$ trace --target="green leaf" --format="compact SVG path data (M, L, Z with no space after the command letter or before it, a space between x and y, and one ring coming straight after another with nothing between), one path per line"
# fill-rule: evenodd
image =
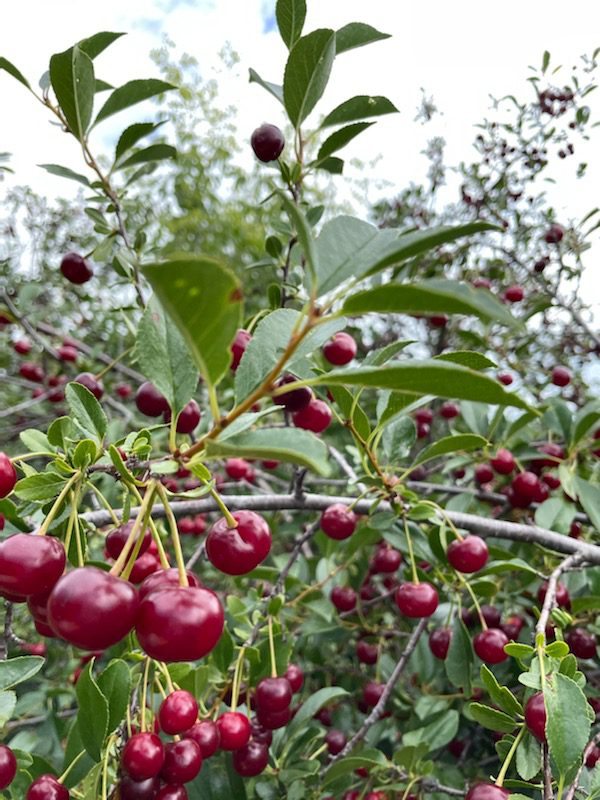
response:
M91 439L84 439L78 442L73 452L72 459L73 466L77 469L84 469L95 462L99 457L100 455L97 444Z
M44 658L37 656L19 656L17 657L0 661L0 690L8 689L28 680L39 672L45 662Z
M299 39L291 50L285 67L283 89L284 104L292 125L297 129L315 106L325 90L335 55L336 40L335 31L328 29L318 29Z
M600 487L592 484L577 476L574 476L574 483L578 498L580 503L595 529L600 531Z
M293 47L301 35L306 15L306 4L305 0L277 0L276 7L276 17L279 31L284 42L289 50Z
M232 662L234 654L234 644L231 636L226 627L225 627L217 645L211 652L211 659L214 664L221 673L226 675L229 668Z
M542 63L542 73L543 75L546 71L549 65L550 61L550 52L548 51L544 51Z
M358 769L365 768L368 770L379 767L384 767L389 763L381 750L375 749L368 749L363 751L358 755L349 755L337 761L328 768L323 780L323 788L346 774L353 773Z
M148 122L142 123L135 123L124 130L120 136L115 149L115 162L119 161L122 155L137 143L140 139L149 135L163 125L165 121L155 123Z
M118 165L117 169L125 169L139 164L156 161L177 158L177 152L176 148L170 145L162 143L158 143L149 146L136 152Z
M536 776L542 767L541 744L537 739L528 732L526 732L524 737L517 747L516 758L516 764L517 772L523 780L530 781Z
M576 515L576 508L573 503L567 501L560 497L548 499L539 505L535 512L535 523L540 527L556 531L565 534L569 533L570 526Z
M176 326L165 314L156 299L152 298L143 315L139 325L135 348L136 359L142 373L151 381L167 400L174 414L178 414L193 396L197 388L198 374L186 343Z
M516 723L514 719L501 711L489 707L479 703L470 703L468 708L475 721L484 727L488 729L505 733L510 733L516 728Z
M100 32L79 42L79 48L83 51L92 59L96 57L106 49L111 44L119 38L127 34L123 32Z
M246 800L245 782L232 768L230 754L226 754L225 759L206 759L203 763L201 772L193 782L185 785L189 795L189 800Z
M316 164L316 168L330 173L331 174L339 175L343 174L344 162L342 159L333 156L324 159L324 160Z
M95 125L110 116L133 105L165 92L176 88L173 84L157 79L142 79L140 80L133 80L116 89L108 98L98 113L94 122Z
M529 657L534 654L534 649L529 645L517 642L510 642L504 646L505 652L512 657L518 658L520 659Z
M311 432L297 428L259 428L259 429L243 433L223 440L207 440L206 447L208 457L229 457L271 459L283 462L300 464L323 476L329 475L328 453L326 445Z
M284 104L283 93L283 87L279 85L263 80L259 74L254 69L250 68L249 71L249 83L257 83L263 87L268 92L277 99L280 103Z
M563 641L558 640L548 644L545 649L548 656L556 658L561 658L566 657L569 653L569 647L567 643Z
M93 660L86 664L80 675L75 687L79 706L77 717L77 722L84 747L92 759L97 762L101 760L103 743L108 731L109 711L109 703L95 681L91 672Z
M47 435L41 431L32 428L23 431L18 435L21 441L30 452L51 451L54 449L48 440Z
M366 24L354 22L346 25L336 32L336 55L352 49L367 45L374 42L390 38L390 34L381 33L374 28Z
M81 142L84 138L92 117L95 88L95 83L93 63L90 57L77 45L61 53L53 55L50 60L50 78L52 86L62 111L71 131Z
M232 356L230 348L242 318L242 296L238 281L234 274L216 260L201 257L192 259L181 258L162 263L143 266L143 271L168 314L175 323L187 342L197 366L209 384L216 385L228 370Z
M424 463L441 455L458 452L467 452L485 447L488 443L485 438L475 434L459 434L441 438L424 448L418 455L412 465L415 466Z
M65 398L70 409L72 420L86 433L95 436L101 445L107 430L107 418L100 404L94 395L82 384L72 382L67 385L65 391Z
M600 419L600 408L597 401L593 401L592 403L588 404L577 413L575 417L575 428L572 439L572 444L577 444Z
M508 688L499 684L492 671L483 663L480 670L480 674L491 700L508 714L513 716L523 714L523 709L522 705Z
M112 660L98 678L98 688L107 700L109 713L107 727L107 733L113 732L125 717L132 683L130 670L126 662L120 659Z
M87 187L90 187L90 182L85 176L75 172L68 168L60 165L52 164L39 164L38 166L42 168L51 174L76 181Z
M19 70L9 61L5 57L0 57L0 70L4 70L26 87L31 90L31 86L27 80Z
M11 691L0 691L0 727L3 727L10 720L13 715L17 701L17 697L15 693Z
M402 739L403 745L408 745L415 746L425 742L428 746L428 751L430 752L447 744L455 737L459 726L459 713L454 709L450 709L443 712L433 721L422 727L404 734Z
M286 736L289 742L296 735L302 732L305 727L311 722L315 714L323 707L337 699L348 695L348 693L344 688L334 686L320 689L313 693L304 701L296 714L286 728Z
M405 415L393 421L385 427L382 440L387 458L389 463L398 462L406 457L416 440L416 426L414 420L410 417Z
M453 624L450 644L447 657L444 662L446 674L451 684L457 687L463 688L466 696L471 695L471 670L474 659L471 639L465 625L460 618L456 618Z
M515 326L519 323L510 313L488 290L475 288L465 283L441 280L424 280L417 284L386 284L350 296L344 303L344 312L349 314L366 312L420 314L441 313L475 315L485 321L496 321L508 325Z
M587 712L587 701L583 692L574 681L562 674L555 672L547 676L543 686L544 698L547 713L546 734L550 753L560 773L564 775L580 761L584 749L588 742L591 724Z
M479 371L486 369L493 368L497 366L493 361L477 351L464 351L457 351L449 352L434 356L434 360L440 360L460 364Z
M21 499L27 501L41 502L53 499L59 494L66 481L64 477L52 472L45 472L26 477L18 481L14 490L15 495Z
M388 98L381 96L376 96L358 95L344 102L338 106L324 118L320 126L322 128L359 120L376 116L380 116L391 113L398 113L398 109L394 106Z
M317 157L317 161L322 161L333 153L342 148L362 132L375 123L360 122L349 125L331 134L323 143L319 149Z

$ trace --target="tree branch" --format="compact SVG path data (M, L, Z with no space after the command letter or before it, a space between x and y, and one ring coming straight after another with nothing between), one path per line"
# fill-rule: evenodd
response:
M547 626L550 613L555 603L556 592L559 579L562 574L571 568L580 564L585 559L581 553L574 553L562 561L551 574L548 580L545 597L539 619L536 624L536 634L542 634L545 641L545 631Z

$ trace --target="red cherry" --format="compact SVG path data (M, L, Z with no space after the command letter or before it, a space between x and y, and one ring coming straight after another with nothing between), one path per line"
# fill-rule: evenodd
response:
M480 606L481 614L488 628L496 628L500 627L501 617L500 611L496 608L488 604L484 604Z
M17 763L16 758L12 750L7 746L3 744L0 744L0 790L6 789L11 783L16 775L17 767Z
M541 480L547 485L549 489L555 489L559 488L561 484L560 480L557 476L552 473L546 473L542 476Z
M524 297L524 289L520 286L514 285L507 288L504 293L504 297L506 301L513 303L522 301Z
M418 424L429 425L433 422L434 416L433 412L428 408L421 408L416 410L415 415L414 413L415 420Z
M184 517L177 520L177 528L180 535L190 535L194 534L195 530L195 525L194 521L192 517Z
M216 723L220 736L220 746L222 750L230 751L238 749L245 746L249 740L251 732L250 722L246 716L239 712L226 712L217 719Z
M234 372L236 371L247 346L252 337L250 333L243 329L239 329L232 344L230 349L233 357L230 369Z
M321 530L330 538L337 540L343 540L348 538L354 533L357 523L357 517L350 509L342 504L333 504L324 510L321 516L320 523Z
M269 730L275 730L284 727L290 720L292 716L290 707L279 711L268 711L258 708L257 711L257 718L262 727Z
M167 784L158 790L155 800L188 800L189 796L184 786L179 784Z
M492 285L491 281L489 279L482 277L478 277L472 281L472 285L476 288L484 288L491 289Z
M29 787L26 796L26 800L69 800L70 794L66 787L60 783L52 774L43 774L36 779Z
M479 485L488 483L492 481L494 477L493 469L487 464L479 464L475 467L474 474L475 480Z
M177 420L176 429L178 433L189 434L193 432L199 423L201 418L201 412L198 404L195 399L191 399L182 410L179 415Z
M397 550L388 545L384 544L378 547L373 558L372 568L375 573L394 573L398 568L402 560L402 554Z
M544 235L544 241L549 244L557 244L563 239L564 233L564 229L561 225L554 223L547 229Z
M93 275L93 271L87 261L80 255L74 252L69 252L63 256L60 265L60 270L64 277L72 283L80 285L90 280Z
M141 602L149 593L158 589L171 588L177 588L180 586L179 577L179 572L177 568L170 568L165 570L161 569L153 573L144 579L139 588L139 597ZM186 573L190 587L195 588L201 587L201 583L195 574L188 570Z
M254 777L263 772L268 763L268 745L254 739L246 745L236 750L233 754L233 766L236 772L243 777Z
M30 362L24 362L19 368L19 374L25 379L37 383L43 383L45 376L44 371L40 365Z
M118 396L122 399L126 399L132 394L133 390L130 384L126 383L116 385L116 392Z
M460 408L455 404L451 402L444 402L440 408L440 415L445 419L452 419L460 415Z
M363 640L359 640L356 647L356 652L358 660L362 663L372 665L377 663L379 652L378 647Z
M461 540L456 539L449 544L447 551L447 557L451 566L458 571L464 573L473 573L478 571L484 567L488 560L489 553L487 545L483 539L475 535L470 535Z
M582 659L588 659L595 658L597 653L597 640L595 635L579 627L575 627L566 634L565 639L570 649L575 656Z
M233 480L242 480L246 478L251 467L249 463L245 460L240 458L231 458L226 460L225 465L225 473Z
M202 764L202 756L200 748L196 742L189 738L185 738L165 745L165 760L161 772L161 778L166 782L172 784L183 784L191 781L199 774Z
M445 627L433 630L429 636L429 646L432 653L435 657L441 660L445 660L447 656L452 636L452 632L450 628Z
M571 524L569 532L569 536L576 539L580 538L582 531L582 525L574 519Z
M5 519L4 515L0 513L0 531L4 530L5 524Z
M292 690L289 681L284 677L268 677L263 679L257 684L255 696L257 708L262 711L271 712L279 712L288 709L292 700Z
M114 576L95 567L82 567L69 572L60 579L52 591L48 601L48 613L50 624L55 633L70 643L82 649L91 650L103 650L117 643L129 633L134 625L139 606L139 601L136 589L128 582Z
M442 315L433 315L429 318L429 322L433 327L440 328L446 326L449 318L445 315L441 314Z
M216 753L220 745L220 737L219 730L215 722L208 720L203 720L195 723L184 735L184 738L194 740L200 749L203 759L207 759Z
M415 583L405 582L398 587L395 596L395 602L401 613L411 618L422 618L431 616L435 611L438 605L439 600L437 591L430 583Z
M493 784L483 783L478 783L470 788L466 796L465 800L507 800L511 791Z
M589 752L586 758L585 764L588 768L592 769L600 759L600 747L594 744L592 748Z
M510 499L512 505L520 508L524 508L539 498L540 484L538 477L532 471L523 471L515 476L511 483L512 495Z
M507 386L512 384L513 382L513 377L508 373L499 373L497 377L498 377L498 379L502 384Z
M487 663L494 664L501 663L509 657L504 650L505 645L509 642L508 638L502 630L495 628L489 628L482 631L475 636L473 642L474 650L481 660Z
M278 467L280 462L275 460L271 460L267 459L268 460L263 460L261 463L263 467L263 468L271 470L275 469Z
M285 144L285 139L281 130L275 125L265 123L254 130L251 136L251 146L257 158L261 161L266 163L272 161L277 160L283 151Z
M287 668L285 673L285 677L288 681L294 694L298 693L302 688L304 680L304 673L300 666L291 663Z
M264 561L270 551L272 539L269 527L263 517L252 511L241 510L233 513L233 517L238 524L236 528L229 528L226 517L219 519L212 527L208 534L206 541L206 551L209 561L220 571L230 575L240 575L248 573Z
M150 552L146 552L137 558L134 563L129 575L129 581L134 584L138 584L144 580L150 575L162 569L161 566L160 561L157 556Z
M62 361L73 363L77 361L78 355L77 349L68 345L62 345L57 349L58 358Z
M532 460L532 465L536 470L546 467L555 467L558 461L565 459L565 453L563 447L556 443L552 442L546 442L537 449L549 457Z
M158 717L161 729L166 733L172 735L181 733L188 730L196 721L198 713L198 705L195 699L191 693L185 690L178 690L170 693L163 701L159 710Z
M51 536L19 533L8 538L0 546L0 591L26 596L48 592L56 584L63 572L66 561L66 556L62 542Z
M363 699L366 706L370 708L376 706L385 691L385 684L374 681L368 681L363 688Z
M163 744L159 737L153 733L136 733L128 740L123 750L122 757L122 767L134 781L141 781L157 776L163 766L165 754Z
M294 413L292 419L294 426L300 428L308 430L314 433L321 433L328 428L332 420L332 412L328 405L322 400L316 398L312 398L306 407Z
M341 612L346 612L354 610L357 604L357 596L355 591L350 587L335 586L331 591L330 598L337 610Z
M313 394L310 388L305 386L296 388L282 394L277 395L273 397L275 403L282 406L289 412L297 412L306 408L313 398ZM297 381L298 380L294 375L286 374L276 384L277 388Z
M105 547L110 557L116 560L122 552L134 524L134 521L129 521L107 534L105 541ZM152 541L152 535L149 527L144 533L138 556L147 551Z
M49 638L56 638L54 630L47 624L39 620L34 619L34 626L37 632L42 636Z
M337 755L343 750L347 742L347 738L343 732L337 729L332 728L327 733L324 740L327 745L328 752L332 755Z
M167 400L151 382L147 381L140 385L136 393L135 402L138 409L143 415L150 417L158 417L166 412L170 411Z
M560 387L564 387L568 385L571 381L572 376L570 371L566 368L561 366L555 366L552 371L551 379L553 384Z
M341 366L346 364L353 360L357 352L357 346L355 340L348 334L344 332L339 332L334 335L332 339L325 344L323 348L323 353L326 360L331 364L337 366Z
M506 449L502 448L497 451L497 452L494 458L490 460L491 465L496 472L503 475L508 475L515 469L516 463L512 453Z
M28 608L34 619L48 625L48 618L47 603L51 589L49 591L39 594L27 596L27 604Z
M546 713L543 692L537 692L530 697L525 706L524 714L526 726L529 730L540 742L546 742L546 735L545 731L546 723Z
M0 500L11 494L17 481L17 474L14 466L10 458L4 452L0 452Z
M510 640L517 640L520 633L525 624L523 618L518 615L511 615L500 626L503 631Z
M32 347L31 343L26 339L21 339L13 342L13 348L16 353L23 355L27 354L31 351Z
M99 400L101 399L104 393L104 388L102 383L92 373L84 372L76 376L74 382L81 384L86 388Z

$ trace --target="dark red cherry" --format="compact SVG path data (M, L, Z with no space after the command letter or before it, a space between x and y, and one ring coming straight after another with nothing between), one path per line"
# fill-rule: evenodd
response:
M332 420L332 412L328 405L322 400L316 398L312 398L306 407L294 413L292 419L294 426L300 428L305 429L317 434L322 432L328 428Z
M551 244L556 244L560 242L563 238L564 234L564 229L560 224L554 223L547 229L544 235L544 242Z
M286 726L292 717L291 708L286 708L280 711L269 711L258 708L257 711L257 718L262 727L268 730L275 730Z
M73 363L77 362L78 354L78 350L72 346L66 345L62 345L57 349L58 358L62 361Z
M289 681L284 677L268 677L263 679L257 684L255 695L257 709L268 712L277 712L286 710L290 706L292 699L292 690Z
M66 561L66 556L62 542L51 536L20 533L7 538L0 546L0 591L24 596L46 593L56 584L63 572Z
M283 151L285 144L285 139L281 130L275 125L265 123L253 131L251 138L251 146L257 158L261 161L266 163L272 161L277 160Z
M438 605L439 600L437 591L430 583L415 583L405 582L398 587L395 594L395 602L400 611L406 616L413 618L422 618L431 616L435 611Z
M126 399L132 394L133 390L131 385L127 383L123 383L116 386L116 392L118 396L122 399Z
M136 624L136 632L141 646L145 653L155 659L168 662L183 661L194 661L203 657L215 647L222 634L224 622L224 613L220 601L213 592L205 588L185 587L157 588L147 594L141 603Z
M355 341L352 336L344 332L337 332L323 347L323 353L326 360L331 364L337 366L341 366L346 364L353 360L357 352L357 346Z
M86 388L99 400L101 399L104 393L104 388L102 382L97 379L94 374L87 372L83 372L76 376L74 382L82 385Z
M496 628L500 627L501 617L500 611L495 607L488 604L482 604L480 607L481 614L488 628Z
M540 742L546 742L546 735L545 731L546 723L546 713L543 692L537 692L530 697L525 706L524 714L526 726L529 730Z
M510 790L488 783L478 783L471 787L467 793L465 800L508 800Z
M50 594L47 607L50 624L56 634L77 647L87 650L103 650L117 643L131 631L135 623L139 607L139 601L136 589L128 582L114 576L96 567L82 567L69 572L60 579Z
M56 777L50 774L43 774L36 779L29 787L26 796L26 800L69 800L70 794L66 787L58 781Z
M155 800L188 800L189 796L184 786L180 784L167 784L160 788L156 796Z
M238 524L236 528L229 528L227 519L223 517L214 524L208 534L206 541L206 551L209 561L220 571L230 575L241 575L250 572L262 562L269 554L272 539L269 527L263 517L252 511L241 510L233 513L233 517Z
M44 371L40 365L30 362L24 362L19 368L19 374L25 379L37 383L43 383L45 376Z
M385 684L374 681L370 681L363 687L363 699L366 706L370 708L375 706L382 696L385 689Z
M536 501L539 493L540 485L538 477L532 471L523 471L515 476L511 483L511 487L513 495L512 504L518 507L526 507L532 502Z
M17 481L17 474L14 466L10 458L4 452L0 452L0 500L6 497L12 492Z
M547 485L549 489L553 490L558 488L561 486L561 482L557 475L548 472L541 476L543 477L540 479Z
M288 681L294 694L298 693L302 688L304 680L304 674L302 668L295 664L289 664L285 673L285 677Z
M273 399L275 403L282 406L289 412L297 412L307 407L313 397L313 393L309 387L299 387L284 393L274 396ZM294 375L286 374L276 384L277 388L291 383L295 383L298 379Z
M32 347L31 342L26 339L19 339L13 343L13 348L15 352L21 355L26 355L31 351Z
M220 739L220 746L222 750L233 751L245 746L249 740L251 732L250 722L247 716L239 712L226 712L217 719L216 724L219 731Z
M449 320L448 316L444 314L438 315L433 315L429 318L429 322L431 326L437 328L441 328L446 326Z
M331 591L330 598L337 610L341 612L346 612L354 610L356 608L357 600L356 592L350 587L335 586Z
M133 521L129 521L107 534L105 541L105 546L109 556L116 560L121 553L125 545L134 523ZM144 533L141 546L138 555L140 555L147 551L150 546L152 539L151 529L147 528Z
M139 411L146 416L151 417L157 417L169 411L169 407L166 399L151 382L147 381L140 385L136 393L135 400L136 405Z
M486 663L494 664L501 663L509 657L504 650L505 645L509 642L508 638L502 630L495 628L489 628L482 631L475 636L473 640L474 649L479 658Z
M534 459L532 463L533 468L537 470L547 467L551 468L557 466L557 462L563 460L565 457L565 452L562 446L553 442L546 442L537 449L548 458L544 458Z
M158 589L171 588L176 588L180 587L179 571L177 568L170 568L165 570L161 569L154 572L145 578L139 587L139 597L141 602L149 593ZM201 583L197 576L188 570L186 573L190 587L195 588L201 587Z
M230 368L234 373L236 371L247 346L252 337L250 333L243 329L239 329L232 344L230 349L233 357Z
M378 546L373 558L372 567L374 572L379 573L394 573L398 568L402 560L402 556L401 552L386 544Z
M330 538L337 540L343 540L349 538L354 532L358 521L356 515L346 506L342 504L333 504L324 510L321 516L320 523L321 530Z
M241 458L231 458L226 460L224 469L225 468L226 475L233 480L242 480L246 478L251 468L249 462Z
M6 789L12 782L16 774L17 768L17 763L16 758L11 748L4 744L0 744L0 791Z
M253 739L244 746L236 750L233 754L233 766L236 772L243 777L254 777L262 773L268 764L269 750L267 745L259 741Z
M555 366L552 371L551 378L553 384L560 387L564 387L568 385L571 381L572 377L570 370L565 367L559 366Z
M496 472L503 475L508 475L516 468L516 462L511 452L504 448L500 448L495 455L490 461L491 465Z
M445 419L452 419L460 415L460 408L455 404L451 402L444 402L440 408L440 415Z
M415 420L418 424L429 425L433 422L434 416L433 411L428 408L420 408L415 411L414 416Z
M505 622L500 625L500 627L509 639L516 641L525 623L524 619L518 615L512 615L507 618Z
M327 733L324 740L327 745L328 752L332 755L337 755L343 750L347 742L347 738L343 732L337 729L332 728Z
M556 588L555 597L556 604L560 607L569 610L571 606L570 597L568 590L565 585L558 581ZM544 602L546 595L548 583L544 582L537 591L537 598L540 604Z
M27 598L27 606L34 620L40 621L47 625L48 623L48 615L47 604L51 590L40 594L30 595Z
M144 553L136 559L129 574L129 581L134 584L138 584L144 580L150 575L160 570L161 566L160 561L154 553L147 551L149 552Z
M504 295L505 300L512 303L522 301L525 295L523 287L516 285L514 285L509 287L505 290Z
M220 737L219 730L215 722L208 720L203 720L195 723L184 735L184 738L194 740L200 749L203 759L207 759L216 753L220 745Z
M69 252L63 256L60 265L60 270L64 277L72 283L80 285L90 280L93 275L93 271L87 261L80 255L74 252Z
M447 551L447 557L451 566L458 571L464 573L473 573L483 568L487 562L489 554L487 545L483 539L475 535L470 535L461 540L456 539L449 544Z
M490 482L494 479L494 474L492 468L487 464L478 464L475 468L474 473L475 481L479 484L485 484Z
M513 382L513 377L508 373L499 373L498 375L498 379L502 384L507 386L512 384Z
M358 660L362 663L372 665L377 663L379 652L377 646L369 643L364 640L359 640L356 647L356 652Z
M120 800L156 800L156 794L160 785L158 778L153 777L142 781L135 781L128 776L124 776L119 784L119 796Z
M157 776L163 766L165 754L162 741L156 734L144 732L135 734L128 740L123 750L121 759L123 768L134 781L141 781Z
M575 627L566 634L565 639L572 653L577 657L583 659L588 659L595 658L597 653L597 640L594 634L579 627Z
M272 744L273 735L272 731L263 727L257 718L253 718L251 721L251 739L263 743L268 747Z
M170 693L163 701L159 709L158 718L161 729L166 733L173 735L187 731L196 722L198 713L198 705L193 695L189 692L185 690L177 690Z
M176 429L178 433L188 434L193 432L200 422L201 416L200 408L196 400L191 399L182 410L179 415L177 420Z
M181 784L190 782L199 774L202 764L202 756L200 748L196 742L191 739L185 738L165 745L165 759L160 776L165 782L173 784Z
M432 631L429 636L429 646L432 653L437 659L445 660L447 656L452 636L452 630L446 626Z

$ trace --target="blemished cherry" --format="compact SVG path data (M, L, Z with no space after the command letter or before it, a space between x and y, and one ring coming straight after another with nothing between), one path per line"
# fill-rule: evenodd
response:
M34 780L28 789L26 796L26 800L69 800L70 794L67 788L58 781L56 777L50 774L43 774Z
M161 787L157 792L155 800L188 800L189 795L185 787L180 784L168 784Z
M494 477L494 473L491 467L487 464L477 464L474 470L474 476L475 480L479 485L488 483L492 481Z
M464 573L473 573L478 571L484 567L487 562L489 555L489 551L487 545L483 539L475 535L470 535L461 540L456 539L449 544L447 551L447 558L452 567L458 571Z
M77 349L69 345L62 345L57 349L58 358L62 361L73 363L77 362L78 354Z
M220 739L220 746L222 750L231 751L236 750L246 745L250 739L251 729L250 722L247 716L239 712L225 712L216 720L216 724L219 731Z
M254 777L262 773L268 764L269 754L269 749L267 745L259 741L252 739L249 743L233 752L233 766L236 772L243 777Z
M251 136L251 146L257 158L264 163L277 160L283 151L285 144L285 139L281 130L276 125L265 123L254 130Z
M176 429L178 433L188 434L193 432L200 422L201 416L200 408L196 400L191 399L182 410L179 415L177 420Z
M37 383L41 383L44 381L45 375L44 371L40 365L30 362L24 362L19 368L19 374L25 379Z
M169 407L166 399L151 382L147 381L140 385L136 393L135 402L138 409L143 415L150 417L158 417L165 413L169 413Z
M504 298L509 302L513 303L522 301L524 297L524 290L522 286L514 285L507 288L504 293Z
M13 343L13 348L15 352L21 355L26 355L31 351L32 347L31 342L26 339L19 339Z
M62 542L54 537L32 534L18 533L5 540L0 546L0 590L23 596L48 592L57 582L63 573L66 561L66 555Z
M289 412L297 412L306 408L313 398L312 390L308 386L303 386L275 396L274 395L273 400L277 405L281 405ZM276 386L278 387L297 382L297 378L290 374L286 374L277 382Z
M82 385L95 396L97 400L101 399L104 393L104 388L102 382L95 377L95 375L89 372L84 372L77 375L74 382Z
M105 541L105 547L110 557L116 560L122 552L134 524L134 521L129 521L107 534ZM138 555L141 555L147 551L150 546L152 539L151 529L147 528L144 533L141 546Z
M467 793L465 800L508 800L510 790L501 787L494 784L484 783L478 783L471 787Z
M341 612L348 612L354 610L357 604L357 593L350 587L335 586L331 591L330 598L337 610Z
M336 755L342 751L347 743L347 739L344 733L338 729L332 728L327 733L324 740L327 745L328 752L332 755Z
M74 252L69 252L63 256L60 265L60 270L64 277L72 283L80 285L90 280L93 275L93 271L87 261L80 255Z
M316 434L321 433L328 428L332 420L332 414L331 410L325 401L313 397L306 407L294 413L292 419L294 426L303 429L308 430Z
M280 711L269 711L259 708L257 710L257 718L262 727L268 730L275 730L286 726L292 716L291 708L287 708Z
M156 734L144 732L135 734L127 741L122 753L122 767L134 781L141 781L157 776L163 766L165 755L162 741Z
M143 580L138 590L141 602L150 592L166 588L178 588L180 585L179 576L179 572L177 568L170 568L165 570L163 569L156 571ZM201 587L201 583L196 575L188 570L186 573L190 587L195 588Z
M497 377L498 377L498 379L503 385L507 386L512 384L513 382L513 378L511 374L503 372L505 373L499 373Z
M549 244L556 244L560 242L563 238L564 234L564 229L560 224L554 223L547 229L544 235L544 241Z
M385 690L385 684L374 681L368 681L363 688L363 699L367 707L374 707L379 701Z
M571 651L577 658L586 659L595 658L597 653L597 640L595 635L579 627L575 627L565 635L565 639Z
M17 763L16 758L11 748L4 744L0 744L0 790L6 789L12 782L16 774L17 768Z
M6 453L0 451L0 500L6 497L12 492L17 481L17 472L11 460Z
M270 528L262 516L252 511L242 510L233 513L233 517L238 524L236 528L229 528L226 517L221 518L213 525L206 538L206 551L209 561L220 571L230 575L238 575L247 574L260 564L268 555L270 551L272 540Z
M504 448L500 448L495 455L490 461L492 467L498 474L507 475L514 471L516 464L514 457L510 451Z
M360 662L365 664L372 665L377 663L379 652L378 647L363 640L359 640L357 643L356 650L357 657Z
M437 658L441 660L445 660L447 656L452 636L452 630L447 627L443 627L434 630L430 633L428 641L431 652Z
M161 772L161 777L165 782L173 784L181 784L190 782L199 774L202 764L202 756L200 748L193 739L185 738L165 745L165 760Z
M571 381L572 376L570 371L566 368L561 366L555 366L552 371L551 378L553 384L560 387L564 387L568 385Z
M87 650L103 650L115 644L125 637L133 628L140 605L136 589L128 582L114 576L96 567L82 567L73 570L62 577L51 592L47 605L50 624L56 634L77 647Z
M357 352L357 346L355 341L352 336L344 332L337 332L323 347L323 354L326 360L331 364L335 366L341 366L346 364L353 360Z
M233 480L242 480L246 478L251 467L251 466L245 459L239 458L231 458L226 460L224 469L227 475Z
M136 623L136 632L141 646L145 653L153 658L167 662L186 661L194 661L203 657L215 647L221 636L224 624L224 613L220 601L213 592L205 588L185 587L170 587L157 589L147 594L141 603Z
M302 668L295 664L289 664L284 675L288 681L294 694L298 693L302 688L304 680L304 674Z
M289 681L284 677L268 677L263 679L257 684L255 695L257 709L268 712L278 712L286 710L290 706L292 699L292 690Z
M252 337L250 333L243 329L238 329L234 340L231 346L232 360L230 368L234 373L236 371L247 346Z
M158 778L150 778L143 781L135 781L128 776L124 776L119 783L119 794L120 800L155 800L158 789L160 784Z
M509 657L504 650L505 645L509 643L508 637L501 629L495 628L489 628L482 631L475 636L473 640L473 646L476 653L481 660L487 663L494 664L501 663Z
M525 706L524 713L525 723L530 732L541 742L546 742L546 736L545 730L547 717L546 713L543 692L537 692L530 697Z
M170 693L163 701L159 709L158 718L161 728L165 733L173 735L181 733L188 730L196 722L198 713L198 705L193 695L189 692L185 690L177 690Z
M342 540L349 538L355 531L357 523L357 517L348 507L342 504L332 504L323 511L321 516L320 523L321 530L331 539Z
M419 583L405 582L398 587L395 594L395 602L401 613L411 618L422 618L431 616L437 608L439 601L438 593L434 586L428 583Z
M203 759L207 759L216 753L220 745L220 737L219 730L215 722L211 720L203 720L196 723L188 730L184 733L184 738L194 740L200 749Z
M402 554L397 550L386 544L381 544L377 549L373 558L372 567L374 572L379 573L394 573L398 568L402 560Z

